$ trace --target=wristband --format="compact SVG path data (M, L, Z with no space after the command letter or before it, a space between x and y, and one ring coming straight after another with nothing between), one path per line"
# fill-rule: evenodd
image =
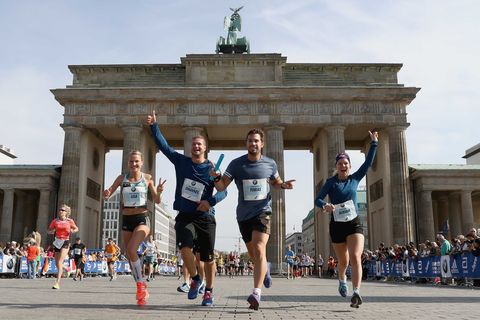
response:
M215 182L219 182L221 180L222 176L223 175L219 175L212 180Z

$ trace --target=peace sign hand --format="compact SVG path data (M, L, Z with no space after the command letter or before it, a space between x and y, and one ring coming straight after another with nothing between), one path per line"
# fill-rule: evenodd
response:
M162 193L164 190L164 185L167 180L164 180L162 183L162 178L160 178L159 181L159 183L157 187L157 191L158 193Z

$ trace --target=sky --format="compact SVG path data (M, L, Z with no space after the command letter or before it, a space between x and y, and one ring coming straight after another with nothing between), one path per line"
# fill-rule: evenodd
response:
M157 1L87 0L77 1L43 0L10 1L0 0L0 143L14 150L17 157L15 164L61 164L64 134L59 124L63 122L63 108L55 99L50 89L63 88L73 82L67 65L98 64L138 64L177 63L187 54L213 53L218 36L225 36L222 19L231 13L229 7L242 7L242 35L249 39L252 53L281 53L289 63L403 63L398 82L406 86L422 88L407 110L410 126L406 132L409 164L465 164L465 150L480 142L478 131L480 91L477 86L480 81L480 43L478 39L480 3L474 0L445 1L437 0L395 1L391 0L365 1L343 0L249 1ZM312 155L307 151L286 151L285 156L285 179L297 179L295 189L286 193L286 232L301 231L302 220L313 206L313 188ZM226 251L237 250L239 232L235 220L236 190L232 184L228 198L217 206L217 248ZM173 167L162 155L157 154L157 176L168 179L164 198L171 208L173 201L174 180ZM106 186L120 173L122 155L117 151L107 153ZM352 164L353 170L363 161L363 155L353 151ZM225 152L225 165L243 152ZM213 151L210 158L217 159L220 151Z

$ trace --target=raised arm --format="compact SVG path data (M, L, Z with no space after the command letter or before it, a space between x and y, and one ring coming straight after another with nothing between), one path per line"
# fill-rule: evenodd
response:
M364 162L357 171L353 174L352 175L353 178L357 180L361 180L367 173L368 169L372 166L376 153L376 152L378 145L378 132L376 131L368 131L371 139L370 147L365 160Z
M178 157L184 156L177 152L170 146L165 138L162 134L156 121L156 116L155 111L152 111L152 114L147 116L147 123L150 127L151 132L154 140L157 146L162 153L174 164Z

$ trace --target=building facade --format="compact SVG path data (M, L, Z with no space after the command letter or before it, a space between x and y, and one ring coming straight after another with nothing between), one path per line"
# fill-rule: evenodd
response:
M108 238L112 238L115 242L115 243L119 243L119 239L120 207L120 192L118 188L110 197L110 199L104 200L103 213L102 236L102 248L106 245Z
M154 230L151 232L154 232L154 238L156 242L160 258L165 259L171 259L176 253L174 245L173 249L171 245L172 236L175 244L175 232L174 225L175 221L173 220L172 216L168 211L166 206L163 202L159 204L155 204Z
M303 237L302 232L294 232L287 235L286 236L286 248L290 247L293 252L295 252L295 254L299 255L303 254Z
M302 244L303 251L302 253L314 258L315 258L316 246L315 228L315 224L314 217L315 211L313 208L308 214L302 221L302 234L303 246Z

